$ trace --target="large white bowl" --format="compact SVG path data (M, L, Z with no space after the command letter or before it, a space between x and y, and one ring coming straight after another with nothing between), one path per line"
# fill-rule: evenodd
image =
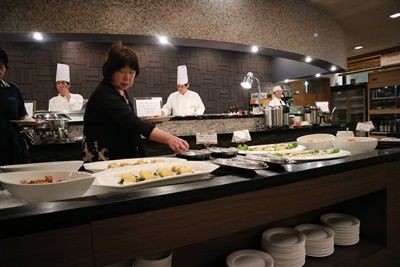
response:
M327 149L332 147L333 145L333 141L336 137L334 135L328 134L312 134L308 135L302 136L296 139L299 145L305 146L307 150L320 149Z
M352 155L357 154L366 153L374 150L378 144L378 140L376 138L368 137L337 137L333 142L334 147L345 150L350 151Z
M0 171L3 172L10 172L33 171L78 171L81 166L83 165L83 161L59 161L55 162L48 162L36 163L24 164L10 165L0 166Z
M14 197L25 200L29 202L37 202L50 201L73 198L82 196L89 188L95 179L91 174L83 172L52 171L51 171L33 171L29 172L0 173L0 181L8 192L10 192ZM39 179L44 179L44 177L49 175L53 176L55 181L64 180L64 181L45 184L21 184L20 181L24 179L29 181Z

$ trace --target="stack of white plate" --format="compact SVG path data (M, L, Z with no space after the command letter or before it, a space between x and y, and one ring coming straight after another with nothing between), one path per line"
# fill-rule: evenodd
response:
M167 252L169 253L165 253L154 255L138 258L133 263L132 267L171 267L172 265L172 253Z
M347 246L353 245L359 243L360 227L360 220L353 216L345 214L337 213L328 213L321 216L320 218L322 222L334 231L334 242L336 245Z
M246 249L247 250L239 250L234 252L229 255L228 256L226 260L226 266L229 267L273 267L274 265L274 261L272 257L268 254L262 251Z
M334 231L328 227L320 225L314 224L303 224L295 227L294 229L299 231L306 235L306 255L313 257L325 257L331 255L334 251Z
M264 232L262 235L261 245L263 250L270 254L273 258L276 266L294 267L303 266L305 263L305 257L306 255L305 250L306 236L302 233L298 231L291 228L273 228Z

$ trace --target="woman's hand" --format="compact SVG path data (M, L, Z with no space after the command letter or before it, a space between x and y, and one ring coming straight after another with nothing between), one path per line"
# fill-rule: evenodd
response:
M168 141L168 146L176 153L180 153L189 149L189 144L184 140L180 138L173 136Z

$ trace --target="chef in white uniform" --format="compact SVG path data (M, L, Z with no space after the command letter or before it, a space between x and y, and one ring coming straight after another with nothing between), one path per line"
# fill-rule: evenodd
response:
M83 97L78 94L74 94L70 93L70 74L69 65L57 63L56 83L56 87L58 92L59 92L58 96L51 98L49 102L49 111L62 111L66 112L70 111L79 110L83 107Z
M275 107L284 106L286 105L284 101L282 99L282 90L281 86L275 86L273 89L273 98L269 103L269 107Z
M162 115L167 116L171 114L174 116L202 115L205 111L205 107L198 93L188 90L189 87L187 71L187 67L184 65L182 65L177 67L177 92L170 94L166 103L162 109Z

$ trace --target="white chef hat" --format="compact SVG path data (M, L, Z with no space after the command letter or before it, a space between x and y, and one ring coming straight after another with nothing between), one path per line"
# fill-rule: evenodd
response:
M69 83L70 81L70 70L69 65L57 63L56 81L65 81Z
M177 83L178 85L187 84L188 82L187 68L186 65L181 65L177 67Z
M273 92L279 91L283 91L282 90L281 86L276 86L274 87L273 88Z

